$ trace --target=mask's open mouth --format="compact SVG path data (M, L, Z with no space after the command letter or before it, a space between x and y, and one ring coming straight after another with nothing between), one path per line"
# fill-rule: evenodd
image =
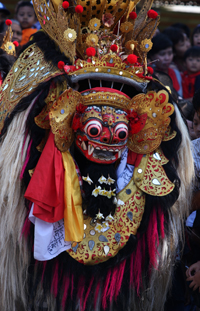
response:
M121 155L125 147L125 145L121 146L112 145L108 146L97 144L92 142L84 141L79 140L81 139L76 139L76 144L78 147L86 157L87 158L94 162L100 163L101 162L112 163L114 162L121 157Z

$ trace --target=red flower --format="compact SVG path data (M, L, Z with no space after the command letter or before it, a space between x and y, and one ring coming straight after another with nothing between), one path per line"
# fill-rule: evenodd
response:
M13 45L14 44L16 48L17 46L18 48L19 44L17 41L13 41Z
M68 9L69 5L69 2L68 1L64 1L62 4L63 9Z
M9 19L8 18L5 22L7 26L8 26L12 25L12 21Z
M96 52L95 48L91 47L90 47L86 49L86 53L88 57L90 57L95 56Z
M133 11L133 13L132 11L129 15L130 18L134 20L135 19L137 18L137 13Z
M59 69L63 70L62 69L64 68L65 64L63 61L59 61L57 65Z
M80 119L80 115L76 113L75 113L72 123L72 128L75 132L80 128L82 124Z
M132 54L128 55L127 60L130 64L133 64L137 62L137 58L139 57L135 56L137 55Z
M113 46L112 44L110 48L112 52L117 52L118 50L118 46L115 44L113 44Z
M147 114L140 115L140 116L133 110L129 110L127 116L128 121L129 119L129 132L132 136L133 135L137 133L143 129L145 125L147 118Z
M83 7L81 5L77 5L75 8L75 12L78 13L82 13L83 11Z
M157 12L153 10L150 10L147 12L148 18L157 19L155 18L159 15L158 14Z
M76 107L76 109L77 113L82 114L84 113L87 107L81 103Z

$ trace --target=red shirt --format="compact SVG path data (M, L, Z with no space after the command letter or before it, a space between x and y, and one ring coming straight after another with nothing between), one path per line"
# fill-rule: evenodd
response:
M199 71L196 73L192 74L188 74L188 73L186 70L182 75L182 82L183 94L183 98L189 98L193 97L196 89L195 87L196 77L200 75L200 71Z

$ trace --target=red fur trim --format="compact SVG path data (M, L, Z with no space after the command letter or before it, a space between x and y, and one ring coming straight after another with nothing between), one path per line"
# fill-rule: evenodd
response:
M157 216L156 211L154 208L153 210L150 217L148 226L147 231L147 238L148 248L150 260L150 264L156 269L158 265L156 256L158 253L157 247L159 246L159 240L157 224ZM150 268L151 270L151 267Z
M96 287L96 289L94 297L94 308L96 308L97 303L100 290L101 282L99 281Z
M106 280L104 284L104 287L102 297L102 306L104 310L106 309L107 305L107 293L110 281L111 275L111 270L109 270L107 274Z
M139 293L142 282L142 249L141 251L142 245L142 240L139 235L137 235L138 239L138 242L136 250L131 256L131 258L133 261L133 269L132 267L133 273L133 278L136 289L137 294L139 297ZM132 281L131 281L132 283L134 282Z
M53 293L55 297L57 297L58 291L58 260L55 265L55 267L53 276L51 288L51 292Z
M119 268L115 267L112 272L112 274L109 288L107 296L109 297L110 303L112 302L115 292L116 285L117 283L118 269Z
M83 302L83 298L85 287L85 280L83 276L81 276L78 283L78 297L80 302L81 310L82 311L83 311L82 308Z
M160 209L158 209L158 215L160 222L160 229L161 233L161 237L163 240L165 236L164 225L164 212Z
M121 287L124 274L125 264L126 266L126 260L124 260L120 265L118 271L118 278L116 283L115 294L115 300L116 300L120 291Z
M64 289L62 301L62 307L66 306L65 305L66 300L68 295L69 286L70 284L70 280L68 276L66 277L64 277L63 282L63 287Z
M85 295L85 297L82 309L81 311L85 311L87 301L89 294L90 294L94 279L94 278L93 276L88 287L88 289Z

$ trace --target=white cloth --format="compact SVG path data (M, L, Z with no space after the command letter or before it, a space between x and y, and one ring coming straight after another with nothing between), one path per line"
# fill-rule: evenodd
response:
M121 160L119 165L116 171L117 179L117 186L116 193L118 193L127 186L127 185L130 181L133 175L134 167L135 166L127 164L128 148L126 148L123 153L121 157Z
M64 219L54 223L49 223L42 220L38 218L33 215L33 210L34 204L32 204L32 207L29 216L29 220L35 225L34 236L34 258L37 260L42 261L49 260L59 255L60 253L65 251L71 248L71 242L66 242L64 238L65 237L64 230Z

